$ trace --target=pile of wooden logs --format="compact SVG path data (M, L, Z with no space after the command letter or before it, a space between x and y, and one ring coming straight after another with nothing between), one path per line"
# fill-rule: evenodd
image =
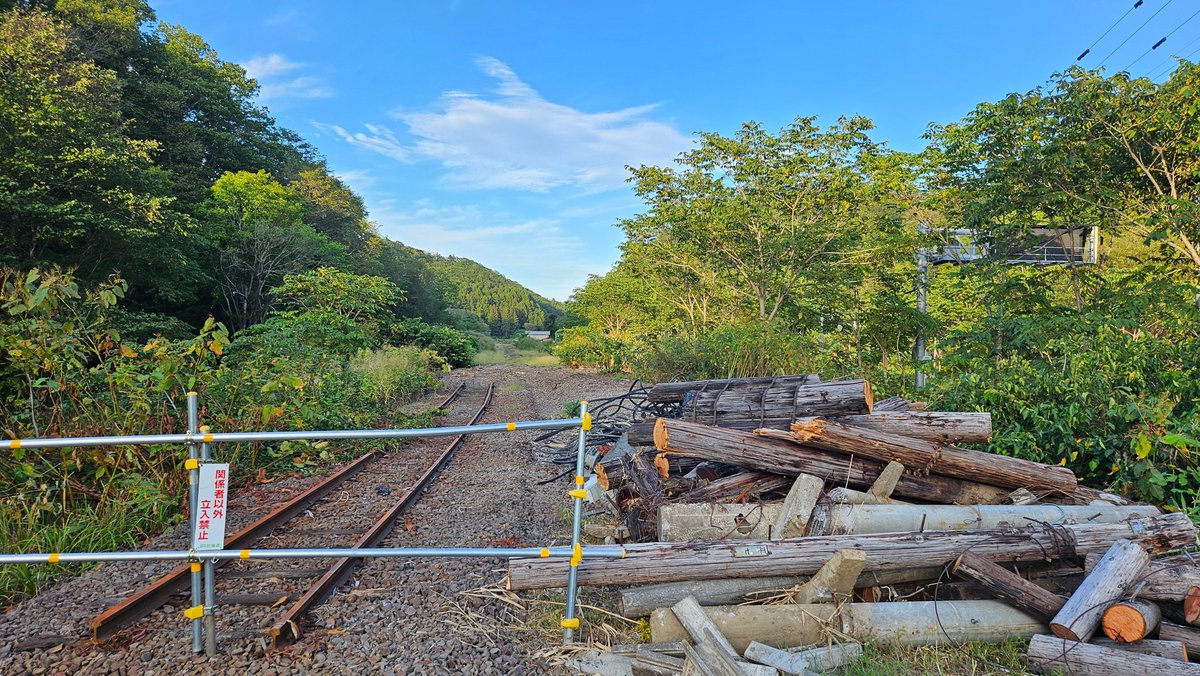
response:
M611 674L741 674L810 673L835 667L860 655L862 642L877 641L908 645L1029 638L1028 667L1043 673L1095 674L1149 672L1200 673L1187 656L1200 657L1200 592L1200 563L1181 551L1198 543L1190 519L1080 485L1070 469L1012 457L989 447L990 414L928 411L924 405L896 398L874 403L869 384L861 380L825 382L801 374L779 378L663 384L650 389L651 401L679 403L681 416L637 423L629 430L629 445L596 463L595 473L611 516L608 533L626 543L626 558L584 560L577 568L581 586L619 586L620 613L649 619L653 643L616 647L607 655ZM511 559L508 580L514 591L565 587L565 559ZM589 533L603 533L605 526L592 522Z

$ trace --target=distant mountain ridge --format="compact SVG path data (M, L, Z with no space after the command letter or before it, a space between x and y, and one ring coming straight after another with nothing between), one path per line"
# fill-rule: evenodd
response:
M437 276L445 287L446 300L451 306L466 310L476 315L487 324L491 333L497 336L510 336L523 329L555 331L561 325L566 312L562 303L544 297L499 273L471 259L455 256L444 256L412 249Z

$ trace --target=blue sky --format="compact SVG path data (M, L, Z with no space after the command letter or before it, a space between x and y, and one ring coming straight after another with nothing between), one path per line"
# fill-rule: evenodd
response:
M778 129L796 116L817 115L824 123L848 114L864 114L876 122L875 138L897 149L919 151L927 123L957 120L977 103L1031 88L1070 63L1133 5L1133 0L836 2L484 2L286 2L207 0L150 0L160 19L201 34L224 59L241 63L261 83L261 98L281 124L302 134L328 158L331 169L362 195L382 234L422 249L472 258L548 296L563 300L592 273L604 273L616 259L621 235L614 223L640 209L627 184L624 165L664 164L689 147L695 131L731 132L750 119ZM1169 54L1187 55L1200 47L1200 17L1185 23L1200 7L1194 0L1146 0L1105 37L1082 62L1148 74L1167 68ZM1166 44L1139 59L1154 42L1170 33Z

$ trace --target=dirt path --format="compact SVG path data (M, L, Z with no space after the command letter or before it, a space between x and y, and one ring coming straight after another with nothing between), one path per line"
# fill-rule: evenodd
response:
M529 614L497 600L462 593L499 584L503 577L502 562L495 560L374 559L361 566L350 583L314 613L300 643L280 653L265 653L265 641L248 623L268 624L271 612L230 608L218 614L223 654L211 659L191 655L188 625L180 613L187 601L183 597L102 645L88 643L87 621L106 606L172 566L160 564L107 564L22 603L0 617L0 673L103 673L174 674L196 669L204 673L277 674L309 672L359 674L455 673L502 674L545 673L549 667L535 656L554 635L524 627L532 613L535 626L548 626L555 607L535 605ZM557 545L569 542L566 484L535 485L557 474L557 468L533 462L529 431L470 437L420 501L408 512L382 546L469 546ZM561 417L565 402L614 394L629 387L603 374L552 367L490 365L454 372L447 381L469 383L454 411L474 410L488 381L496 384L495 399L483 422ZM446 440L427 440L399 447L378 463L390 463L385 471L369 471L329 497L357 521L402 492L405 472L431 462ZM320 477L307 477L256 488L233 502L241 523L253 518ZM178 547L185 536L180 528L150 545L157 549ZM286 532L268 546L294 546ZM290 525L298 531L314 525ZM325 529L344 526L323 522ZM430 404L445 395L430 396Z

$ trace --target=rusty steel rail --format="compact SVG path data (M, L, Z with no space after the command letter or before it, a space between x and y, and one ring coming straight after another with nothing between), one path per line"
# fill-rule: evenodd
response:
M142 619L167 603L171 596L181 591L188 585L190 565L183 564L92 619L89 624L95 640L102 641L111 638L117 631ZM271 532L280 525L306 509L378 457L376 452L368 452L324 479L314 484L272 512L262 517L226 539L225 548L243 548Z
M459 384L438 406L437 408L444 411L465 389L465 381Z
M299 600L294 603L269 630L273 649L281 649L297 640L301 636L300 621L311 609L325 601L335 589L344 583L363 559L359 558L344 557L336 560L322 577L312 584ZM396 503L378 519L366 533L352 546L356 549L370 548L379 544L391 531L398 516L418 500L425 489L446 464L465 438L465 434L459 434ZM467 425L475 425L482 417L490 404L494 391L494 383L490 383L481 405ZM462 386L452 395L456 397Z
M176 568L94 618L89 623L95 640L102 641L113 637L121 628L134 624L167 603L171 597L180 592L187 586L190 566L185 564ZM305 510L378 457L377 452L368 452L324 479L314 484L275 510L267 514L228 538L225 544L226 548L243 548L271 532ZM444 410L465 390L465 383L461 383L437 407ZM218 561L216 565L223 565L225 561Z

